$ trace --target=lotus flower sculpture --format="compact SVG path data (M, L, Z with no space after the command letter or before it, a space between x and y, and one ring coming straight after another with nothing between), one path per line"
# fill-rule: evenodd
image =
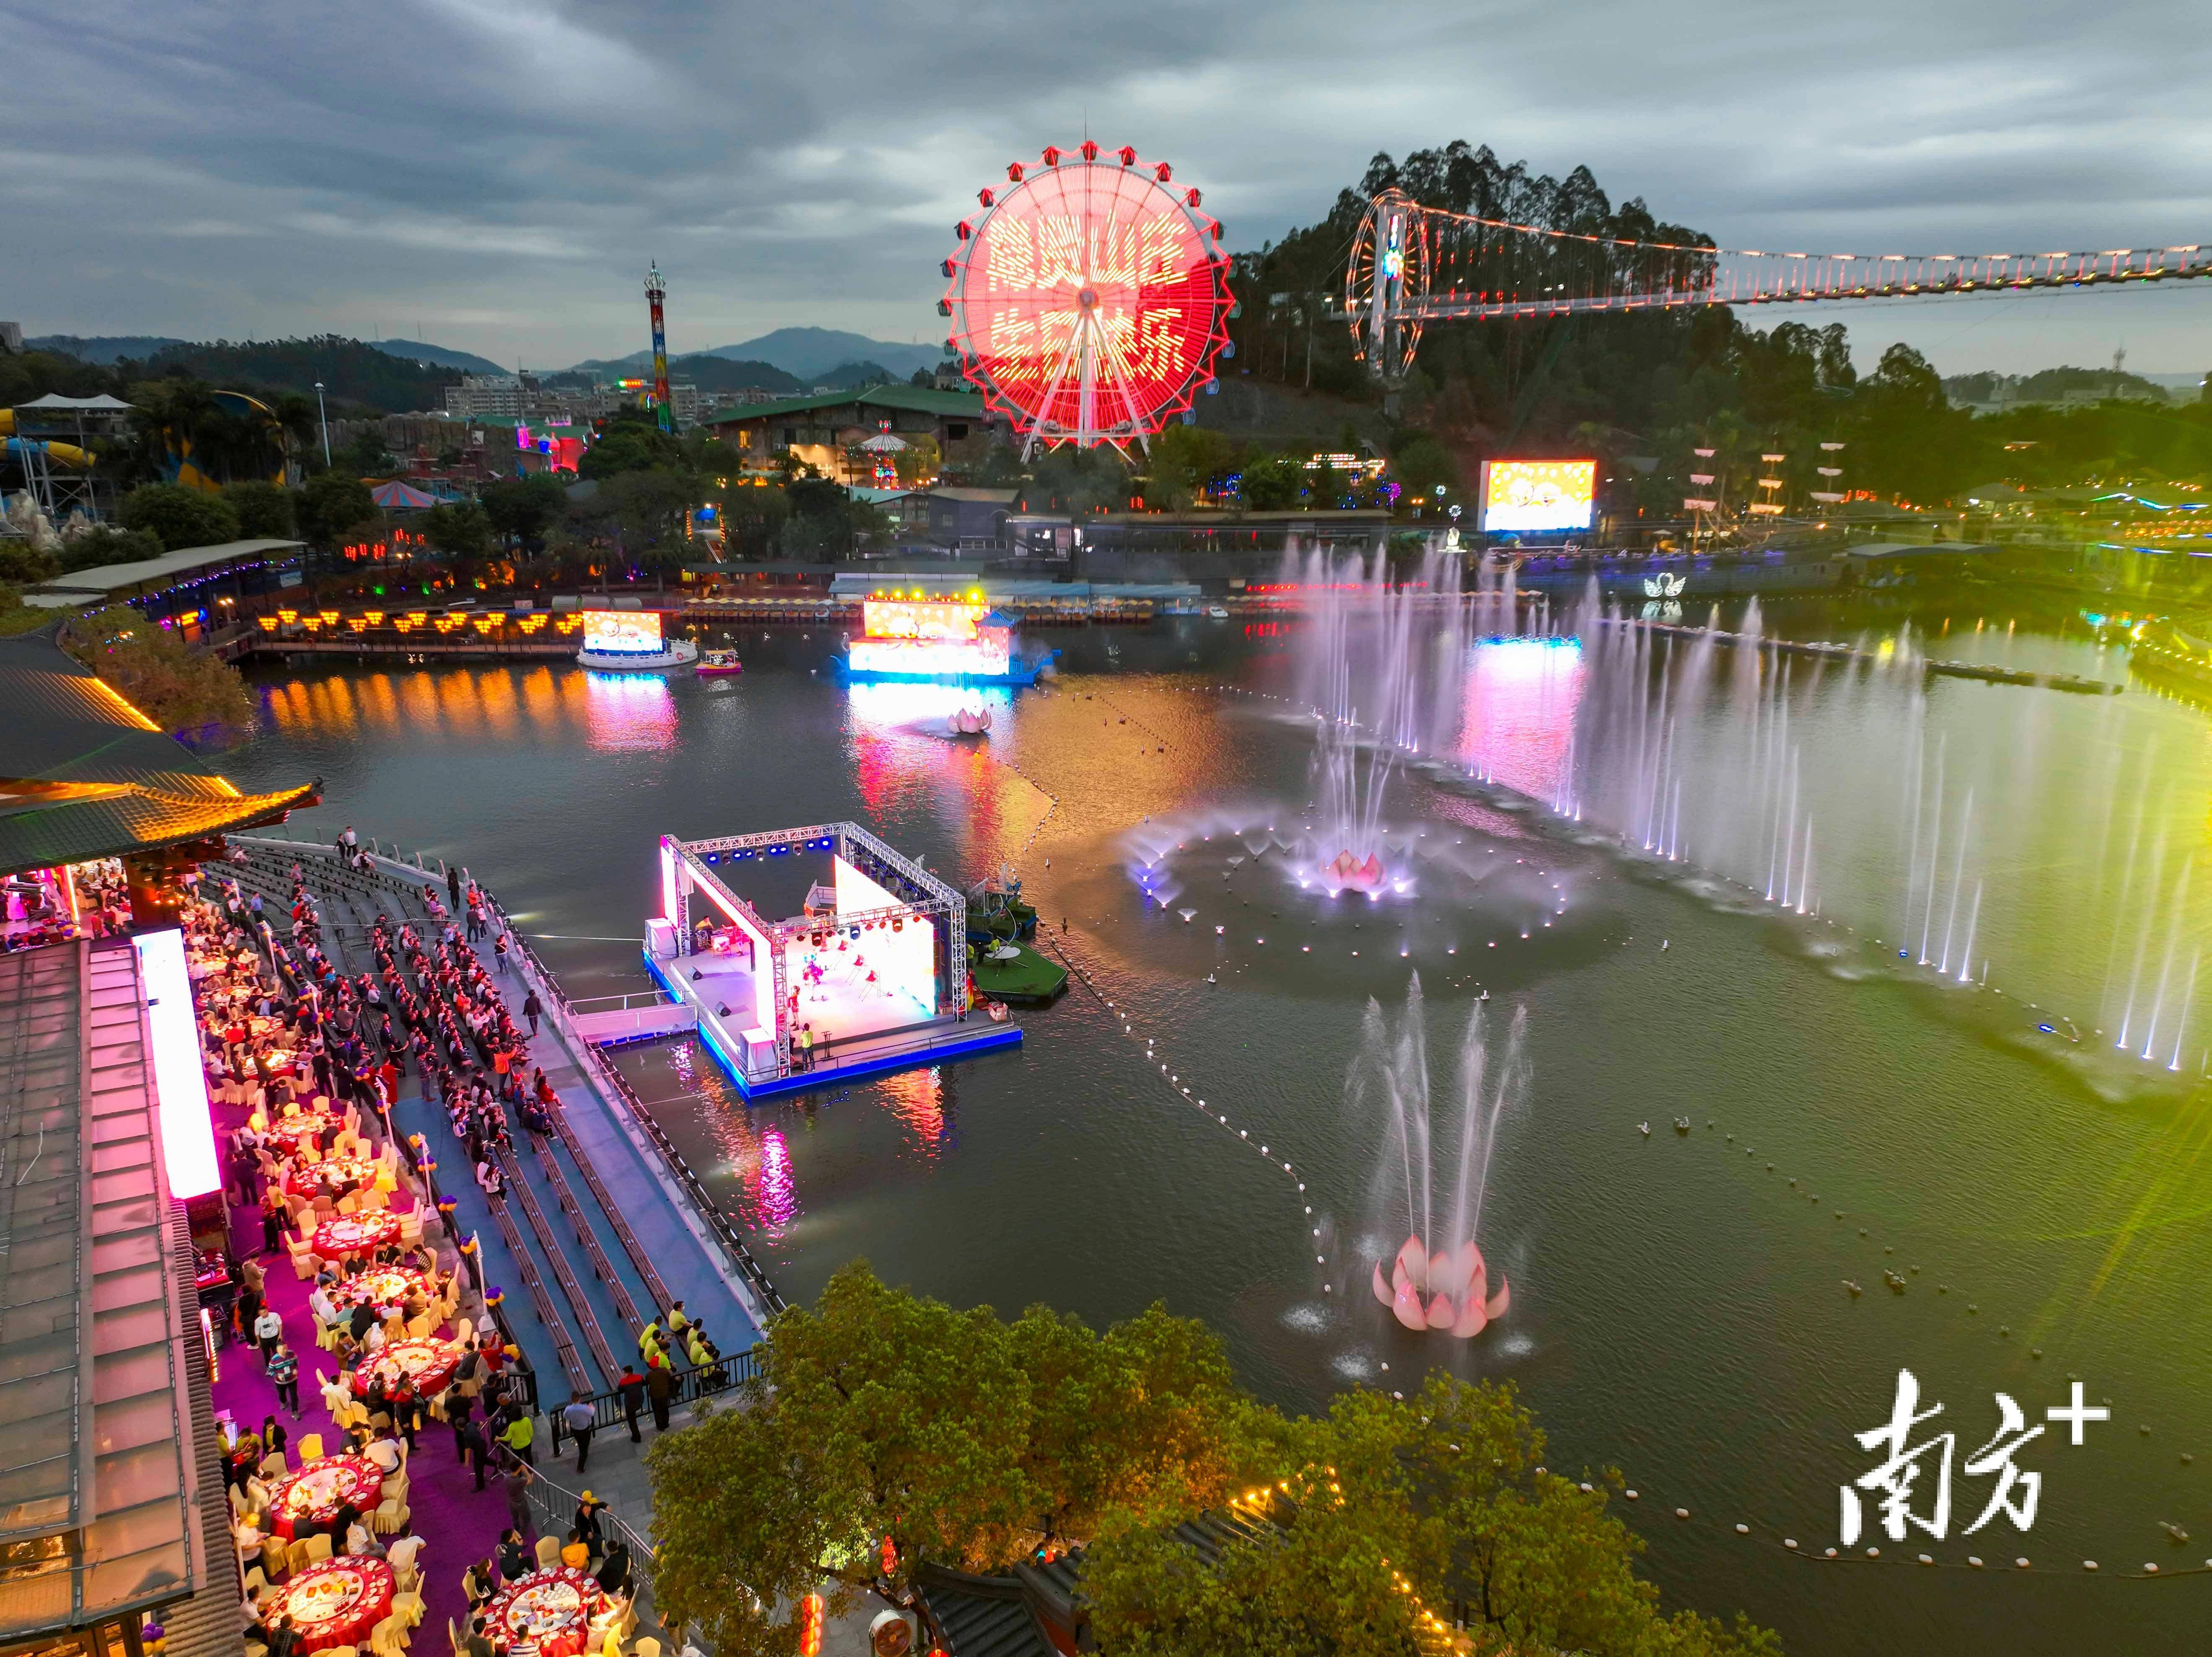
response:
M1441 1331L1460 1338L1471 1338L1504 1314L1510 1304L1510 1285L1501 1273L1493 1293L1487 1280L1486 1266L1478 1247L1470 1238L1449 1252L1428 1253L1419 1235L1410 1235L1400 1250L1387 1278L1381 1261L1374 1265L1371 1286L1377 1300L1390 1307L1399 1321L1409 1329Z
M1340 852L1334 859L1322 865L1320 872L1323 880L1334 889L1376 890L1384 884L1387 877L1379 854L1371 853L1364 862L1358 860L1348 849Z

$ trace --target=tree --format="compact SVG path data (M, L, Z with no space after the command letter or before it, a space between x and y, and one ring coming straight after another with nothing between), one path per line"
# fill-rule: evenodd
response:
M124 528L147 532L161 543L164 551L217 544L239 538L239 519L232 506L221 496L172 483L142 485L123 496L116 517Z
M1740 1621L1732 1629L1689 1612L1660 1618L1656 1589L1630 1569L1642 1542L1606 1509L1620 1475L1608 1472L1586 1492L1572 1479L1544 1471L1545 1438L1510 1388L1432 1375L1419 1394L1404 1402L1363 1390L1340 1396L1325 1418L1285 1423L1272 1489L1246 1512L1263 1511L1279 1528L1268 1540L1231 1546L1208 1563L1152 1525L1117 1520L1091 1551L1084 1577L1100 1648L1138 1657L1342 1657L1343 1653L1414 1657L1417 1621L1425 1612L1449 1623L1455 1609L1509 1650L1588 1652L1604 1657L1765 1657L1781 1649L1773 1635Z
M726 555L733 559L765 560L774 555L781 530L792 513L787 489L737 483L723 491L717 507L724 531Z
M65 649L163 730L180 733L214 725L241 726L252 721L254 704L238 671L216 655L189 646L176 630L156 626L129 605L108 606L68 622L62 637Z
M275 483L259 479L226 485L222 497L232 506L238 520L238 532L241 537L252 538L291 539L297 532L293 494Z
M1200 495L1215 493L1234 469L1233 445L1221 434L1196 425L1170 424L1153 439L1146 468L1148 506L1176 511L1187 507Z
M107 565L149 561L162 555L162 544L148 532L119 529L111 525L96 525L63 536L58 559L59 573L67 574Z
M541 543L549 530L565 511L568 497L565 487L550 472L524 477L495 479L484 485L478 498L494 534L527 548Z
M349 533L376 519L377 508L368 487L360 478L331 470L308 478L295 506L300 536L315 545L329 549L342 544Z
M1297 462L1282 456L1265 456L1247 460L1239 479L1237 494L1246 509L1255 511L1277 511L1295 508L1304 487L1304 470Z
M472 561L488 550L492 528L486 513L476 502L462 502L435 505L422 514L422 534L434 549L460 566Z
M872 1584L903 1594L922 1562L983 1570L1019 1556L1031 1537L1064 1518L1091 1522L1112 1502L1189 1509L1223 1498L1236 1417L1224 1357L1211 1332L1157 1309L1100 1336L1040 1308L1010 1328L983 1307L963 1312L881 1284L860 1261L834 1275L814 1311L791 1309L774 1322L741 1406L655 1442L647 1459L655 1485L656 1596L663 1616L697 1623L723 1657L791 1652L791 1627L772 1615L829 1580L833 1615L848 1610ZM880 1549L886 1536L895 1552L886 1577Z
M580 460L578 470L583 478L605 479L629 471L686 469L686 452L683 442L661 430L651 415L637 410L623 410L609 418L604 428Z
M844 487L827 479L800 476L785 486L791 514L781 531L781 543L787 555L802 559L839 560L850 556L855 547L889 533L888 519L878 510L852 498Z
M1427 434L1419 434L1401 444L1393 458L1392 467L1407 502L1434 503L1437 485L1442 485L1449 495L1457 491L1460 481L1457 467L1450 453L1437 438Z
M901 487L911 489L937 479L942 469L942 454L935 438L928 434L921 434L904 440L908 446L893 456L897 479Z

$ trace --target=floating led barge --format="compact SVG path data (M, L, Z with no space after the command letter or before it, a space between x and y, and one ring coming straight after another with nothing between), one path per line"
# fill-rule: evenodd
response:
M863 601L863 634L831 661L832 669L847 680L864 682L931 682L971 685L1034 685L1043 662L1026 663L1014 653L1013 618L990 609L980 591L941 597L896 589L877 591Z
M665 990L696 1011L700 1039L750 1102L1018 1044L1018 1026L956 1017L964 976L966 898L855 823L836 823L686 842L663 835L660 843L662 914L648 922L645 962ZM800 915L769 921L729 883L752 872L795 884L791 868L827 859L831 883L811 887Z
M576 657L580 665L604 671L655 671L696 663L699 657L698 646L690 640L664 638L661 615L653 611L586 610L582 612L584 642Z

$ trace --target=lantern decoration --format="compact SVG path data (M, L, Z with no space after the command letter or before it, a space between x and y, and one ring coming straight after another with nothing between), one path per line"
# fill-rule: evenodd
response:
M948 341L969 382L1017 423L1025 458L1039 446L1143 446L1214 380L1218 359L1230 349L1226 325L1231 302L1219 225L1168 186L1170 168L1139 169L1133 149L1104 161L1086 143L1080 161L1058 151L1035 172L1011 167L1004 193L978 192L984 213L944 264L951 281L939 308L951 321Z
M820 1657L824 1602L819 1593L810 1593L801 1598L797 1608L799 1657Z

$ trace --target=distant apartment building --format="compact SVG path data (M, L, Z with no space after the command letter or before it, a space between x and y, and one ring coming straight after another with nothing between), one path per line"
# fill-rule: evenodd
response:
M511 375L465 374L459 385L448 388L445 394L447 413L457 418L521 418L545 395L537 377L520 373Z

